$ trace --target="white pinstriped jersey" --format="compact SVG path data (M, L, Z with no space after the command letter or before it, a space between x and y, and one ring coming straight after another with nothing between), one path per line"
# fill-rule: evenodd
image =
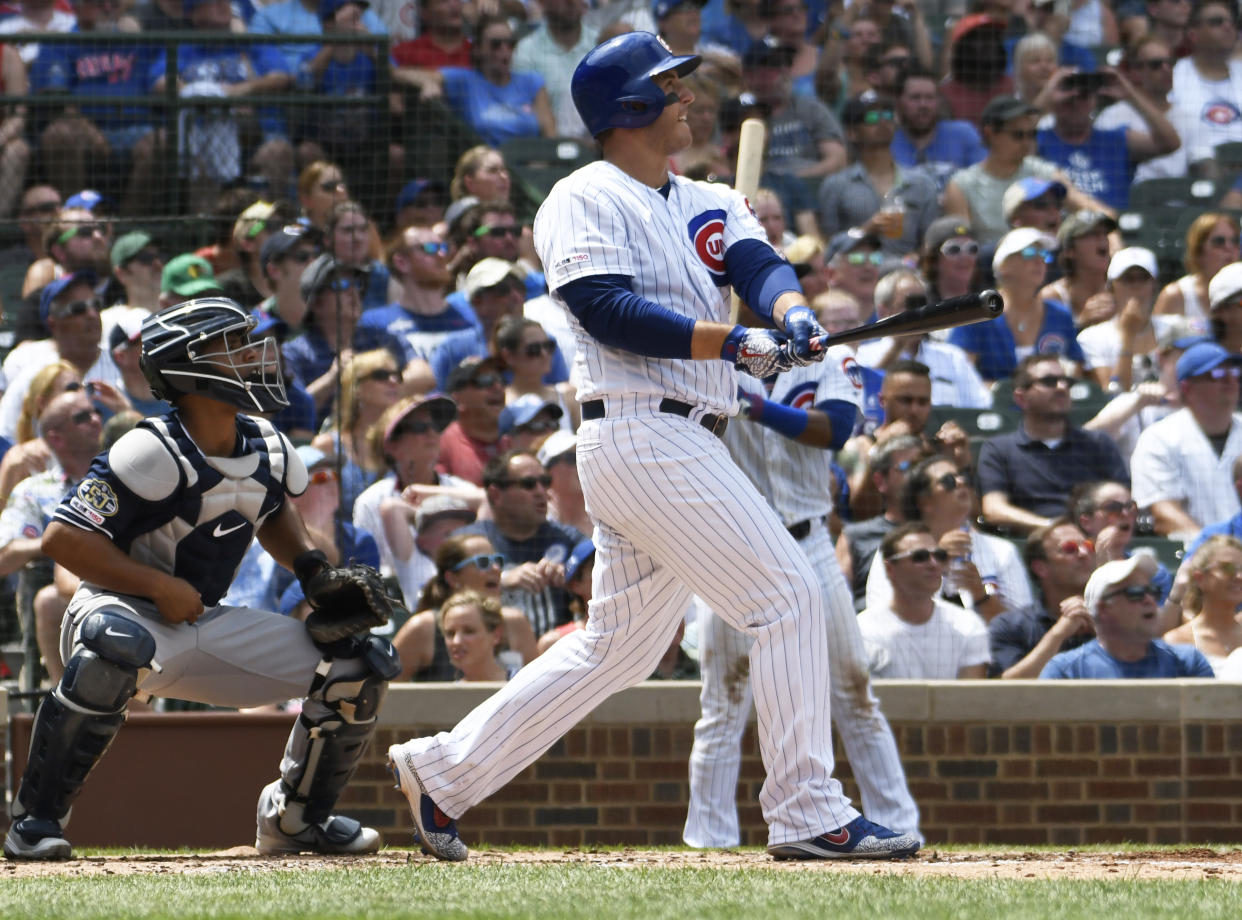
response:
M723 257L730 246L742 239L767 240L743 196L727 186L672 177L667 201L661 193L602 160L579 169L555 185L535 218L534 239L555 301L565 307L556 290L571 280L606 274L629 276L635 293L681 315L712 322L727 322L730 290ZM714 413L734 414L737 373L728 362L651 358L601 344L570 317L578 346L571 377L581 399L636 397L674 398Z
M1165 500L1182 501L1187 513L1202 526L1231 517L1240 510L1240 506L1231 471L1234 459L1242 452L1242 415L1235 413L1223 451L1218 456L1189 409L1181 409L1144 429L1138 438L1130 461L1133 499L1142 508L1148 508L1155 502Z
M829 487L832 452L800 444L762 425L735 421L727 430L725 440L735 461L770 501L786 526L810 519L826 517L833 509ZM823 361L804 367L796 367L775 377L769 392L766 382L746 375L739 375L739 388L785 405L809 410L824 400L834 399L852 403L861 410L863 395L862 380L858 365L850 349L843 346L832 346Z

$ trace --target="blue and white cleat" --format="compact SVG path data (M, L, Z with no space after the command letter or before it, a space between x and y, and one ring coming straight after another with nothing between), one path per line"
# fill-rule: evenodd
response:
M768 853L777 860L800 859L896 859L912 856L920 849L921 843L917 835L909 833L898 833L860 816L848 824L836 830L823 833L813 839L769 846Z
M424 852L444 861L465 861L469 855L467 847L460 839L454 820L439 809L427 794L408 756L399 743L391 746L388 751L388 766L396 781L396 788L407 798L416 828L416 838Z

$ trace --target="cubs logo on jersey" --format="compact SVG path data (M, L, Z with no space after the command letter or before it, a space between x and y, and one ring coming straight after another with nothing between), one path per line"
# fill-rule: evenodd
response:
M847 356L841 360L841 369L845 376L854 387L859 390L864 390L864 375L862 367L853 356Z
M818 382L813 380L798 384L790 388L781 399L782 402L791 407L807 410L814 408L815 402L815 397L818 387Z
M726 283L724 254L725 256L724 225L726 214L724 209L713 209L701 213L692 218L688 225L689 236L697 256L710 273L718 287Z

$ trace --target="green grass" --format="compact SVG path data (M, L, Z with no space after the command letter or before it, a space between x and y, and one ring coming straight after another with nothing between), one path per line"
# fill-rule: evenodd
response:
M232 871L218 875L161 875L25 879L0 882L0 916L18 918L132 918L138 920L209 918L248 920L283 917L323 920L490 918L538 918L542 920L637 920L641 918L748 920L837 917L894 920L913 918L961 918L965 920L1056 920L1067 918L1155 920L1222 917L1236 920L1242 901L1242 888L1227 882L1032 881L964 880L831 872L698 869L628 869L572 864L549 866L478 865L453 866L415 861L407 867L267 872Z

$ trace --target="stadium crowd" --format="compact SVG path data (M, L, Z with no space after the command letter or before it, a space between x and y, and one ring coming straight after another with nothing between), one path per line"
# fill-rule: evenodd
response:
M854 434L834 459L832 533L877 678L1242 676L1242 416L1238 412L1242 366L1242 186L1221 146L1242 142L1242 59L1235 6L1221 0L974 0L969 4L906 0L639 0L589 5L583 0L283 0L264 5L245 0L24 0L0 9L0 84L11 101L0 121L0 218L12 216L19 234L0 257L21 295L4 304L16 340L0 368L0 574L9 577L19 619L5 634L58 679L57 625L76 584L39 552L51 511L93 456L143 417L164 411L139 366L142 318L187 298L229 296L280 342L290 406L275 418L312 473L297 506L327 558L379 567L410 613L387 626L410 680L502 680L584 621L591 592L591 527L575 470L574 322L550 295L531 241L532 185L506 156L522 138L589 139L567 91L575 63L601 39L635 28L658 32L674 52L702 54L689 124L695 142L670 164L687 177L730 182L742 120L759 116L769 129L760 190L752 203L772 245L786 254L830 333L897 315L930 302L996 288L1006 311L984 324L852 344L844 367L863 397ZM226 228L212 244L188 251L152 199L169 142L146 97L168 91L164 45L126 40L142 32L179 32L175 93L189 103L177 132L188 213L209 207ZM224 602L305 616L299 584L255 543ZM407 175L407 155L430 110L456 120L469 141L450 170ZM652 677L696 675L696 624L692 615ZM1193 180L1212 190L1180 208L1149 193ZM98 41L32 44L22 32L100 33ZM271 44L205 42L211 32L274 36ZM319 35L386 37L382 44L290 42ZM281 108L274 99L292 92L315 94L318 105Z

